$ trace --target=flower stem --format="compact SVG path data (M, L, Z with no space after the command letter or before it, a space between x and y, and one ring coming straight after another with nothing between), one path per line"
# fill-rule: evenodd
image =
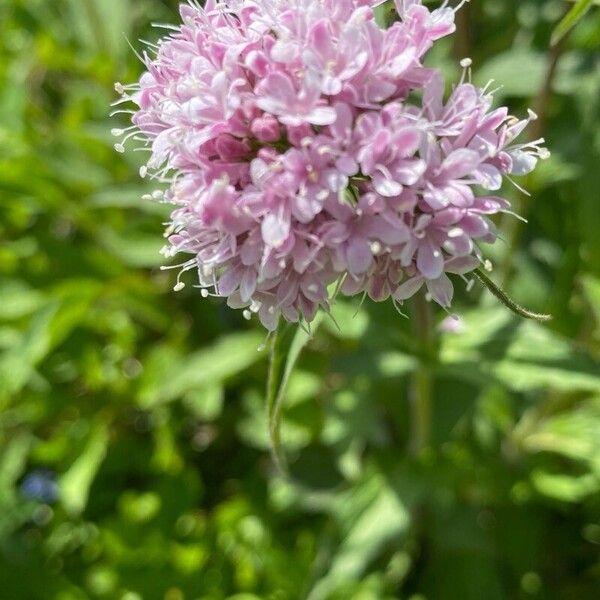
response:
M431 441L432 404L433 388L432 365L435 361L437 352L431 307L423 291L414 300L413 321L413 332L422 349L418 365L413 374L409 392L411 413L410 451L415 456L420 456L429 446Z
M269 370L267 385L267 411L269 434L272 456L277 467L282 473L286 472L285 458L281 446L280 428L282 404L281 399L281 389L283 358L283 342L280 327L278 327L273 334L271 340Z
M516 303L503 289L492 281L483 270L479 269L473 272L474 276L497 298L510 310L517 315L526 319L536 320L541 322L552 320L552 315L534 313Z

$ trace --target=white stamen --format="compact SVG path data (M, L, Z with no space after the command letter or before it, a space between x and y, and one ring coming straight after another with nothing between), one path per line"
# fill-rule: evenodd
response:
M377 241L375 241L370 244L371 252L376 256L380 254L382 249L381 243Z

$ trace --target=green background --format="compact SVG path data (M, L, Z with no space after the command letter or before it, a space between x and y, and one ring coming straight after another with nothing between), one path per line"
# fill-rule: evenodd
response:
M429 59L457 81L459 58L473 57L475 82L497 81L497 98L521 116L529 105L540 114L536 132L545 135L553 156L523 183L533 195L527 200L509 185L505 191L529 222L500 221L503 240L487 251L495 264L494 279L504 282L517 301L556 317L548 326L517 320L478 286L469 294L461 284L455 309L464 319L463 332L441 333L442 310L434 313L438 339L429 349L391 305L339 303L334 310L340 331L327 318L305 347L289 383L282 432L293 478L283 480L270 460L264 402L268 364L264 331L216 301L203 299L191 288L175 295L172 273L159 271L165 207L139 198L149 191L138 178L139 154L116 155L109 130L124 122L108 118L116 81L135 81L142 69L125 39L158 39L150 22L178 22L175 0L0 0L0 598L9 600L142 599L424 599L594 599L600 597L600 11L594 6L558 49L549 50L550 35L570 4L557 0L475 0L459 16L459 35L440 43ZM412 423L409 399L416 372L433 377L432 445L417 457L409 451Z

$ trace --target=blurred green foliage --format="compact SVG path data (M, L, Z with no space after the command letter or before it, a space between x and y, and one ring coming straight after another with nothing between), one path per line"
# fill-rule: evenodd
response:
M291 481L278 475L270 458L264 392L267 368L264 334L218 302L201 299L193 290L174 295L171 276L159 270L163 206L139 200L148 190L137 180L138 154L115 155L109 130L120 122L108 118L113 82L134 80L141 70L126 39L157 39L149 23L177 21L175 0L2 0L0 8L0 595L8 600L271 599L596 599L600 592L600 13L594 6L558 48L549 51L550 36L570 5L559 0L474 1L460 13L457 41L442 43L431 59L455 79L457 59L472 55L477 83L496 78L499 97L520 113L533 105L554 157L526 182L531 198L506 190L530 223L500 222L508 242L492 249L496 271L519 302L556 315L549 327L517 321L484 292L461 293L456 309L464 318L463 330L440 333L438 357L427 367L434 372L433 446L417 459L407 451L411 425L408 395L412 375L424 357L420 341L391 306L338 304L334 312L340 330L327 318L307 345L289 379L281 437L293 471Z

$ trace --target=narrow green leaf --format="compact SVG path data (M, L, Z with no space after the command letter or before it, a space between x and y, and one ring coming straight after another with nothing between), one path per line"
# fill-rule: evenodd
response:
M34 437L28 433L22 433L7 443L2 443L5 448L0 458L0 495L8 494L10 489L21 475L25 467L27 461L27 457Z
M593 0L577 0L573 7L559 23L552 34L551 43L554 46L558 44L585 15L594 4Z
M60 479L59 484L61 501L66 511L72 516L79 516L87 505L91 486L106 455L109 438L108 428L106 424L100 422L93 430L83 451Z

